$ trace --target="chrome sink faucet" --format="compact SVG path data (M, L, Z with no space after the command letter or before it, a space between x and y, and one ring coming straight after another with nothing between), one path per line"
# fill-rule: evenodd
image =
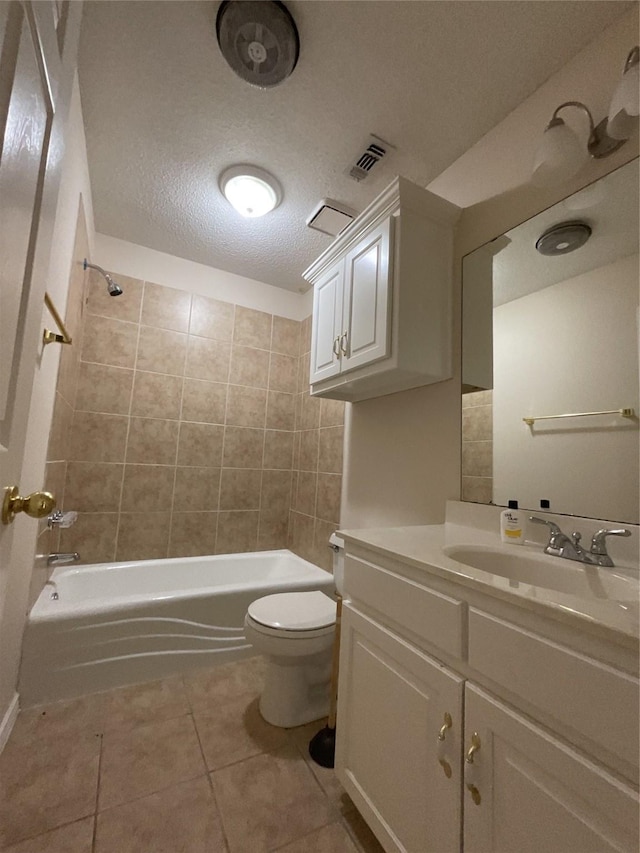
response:
M534 516L530 516L529 521L546 525L549 529L549 540L543 551L547 554L584 563L590 565L595 565L603 567L614 567L613 562L606 549L606 536L620 536L627 537L631 536L631 531L623 528L609 529L602 529L593 535L589 552L580 546L581 536L580 532L573 532L570 537L565 534L555 522Z

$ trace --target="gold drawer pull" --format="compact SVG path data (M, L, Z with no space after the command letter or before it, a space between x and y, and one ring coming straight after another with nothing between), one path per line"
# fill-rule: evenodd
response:
M475 805L480 805L481 801L481 794L476 784L478 771L475 762L475 756L481 747L481 742L478 732L473 732L471 739L471 744L466 753L464 768L465 785L470 793L473 801Z
M452 717L447 711L444 715L444 721L439 731L437 742L437 750L438 760L447 778L451 778L452 772L451 766L445 756L445 743L447 730L452 727Z

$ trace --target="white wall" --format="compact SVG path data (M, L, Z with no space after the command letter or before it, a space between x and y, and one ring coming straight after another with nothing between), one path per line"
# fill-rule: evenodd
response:
M521 421L524 416L607 410L630 407L638 411L638 353L637 349L638 255L636 254L494 308L494 383L493 405L494 455L494 502L504 506L510 498L519 500L521 507L537 509L541 498L549 499L554 512L638 523L638 422L615 416L543 421L530 428Z
M95 242L95 249L92 261L115 274L118 273L147 281L196 293L295 320L301 320L310 315L312 306L312 290L305 294L298 294L251 279L154 250L97 232Z

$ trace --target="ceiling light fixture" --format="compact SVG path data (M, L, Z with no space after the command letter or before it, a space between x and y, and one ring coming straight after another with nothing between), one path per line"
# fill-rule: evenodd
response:
M606 157L618 150L633 133L638 124L639 106L639 77L640 49L637 45L628 54L622 77L614 93L608 115L596 125L590 111L586 105L577 101L566 101L556 108L542 138L534 159L533 182L538 185L546 185L558 180L566 180L575 175L591 157L598 159ZM589 135L586 147L576 132L565 123L558 115L560 111L569 107L578 108L586 113L589 123Z
M262 216L274 209L282 201L282 188L276 179L268 172L258 167L250 165L237 165L228 168L221 174L219 182L220 188L223 194L233 207L243 216L249 218L254 218Z

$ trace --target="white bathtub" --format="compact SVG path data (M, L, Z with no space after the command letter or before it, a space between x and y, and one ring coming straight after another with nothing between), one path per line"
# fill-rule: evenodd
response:
M250 655L253 650L244 637L244 618L248 605L259 597L276 592L316 589L333 592L333 576L286 550L263 552L56 568L30 612L24 639L20 679L21 706L25 707L111 688L160 678L219 662L226 662Z

